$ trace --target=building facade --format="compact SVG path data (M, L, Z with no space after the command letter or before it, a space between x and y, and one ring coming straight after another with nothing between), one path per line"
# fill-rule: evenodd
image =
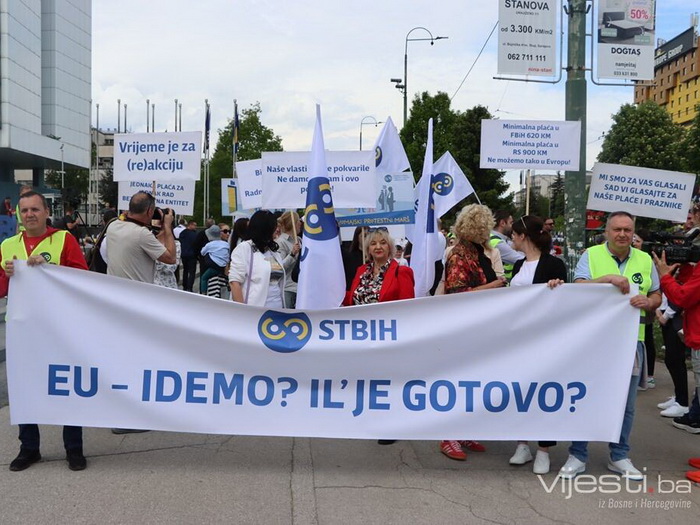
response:
M43 173L45 169L90 168L91 146L90 128L91 114L91 0L0 0L0 193L16 196L15 170L32 170L32 184L37 187L43 186Z
M698 106L700 102L700 53L698 49L698 37L695 27L691 27L671 40L660 45L655 52L655 72L654 85L648 85L638 84L635 88L634 101L638 104L647 100L652 100L668 111L674 122L683 125L689 125L698 113Z

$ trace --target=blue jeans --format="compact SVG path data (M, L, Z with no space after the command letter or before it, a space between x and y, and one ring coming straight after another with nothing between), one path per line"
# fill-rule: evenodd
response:
M619 442L615 443L609 443L610 457L611 461L618 461L627 458L630 449L629 440L634 419L635 405L640 377L637 374L630 377L630 381ZM569 448L569 453L584 463L588 461L588 442L578 441L574 441ZM637 356L641 370L644 364L645 351L644 344L640 341L637 342Z

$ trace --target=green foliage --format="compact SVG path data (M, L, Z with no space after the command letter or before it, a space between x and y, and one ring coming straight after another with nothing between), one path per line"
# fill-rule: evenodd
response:
M556 177L550 188L551 201L551 205L549 213L549 217L555 218L564 217L565 213L565 184L564 179L560 172L558 172Z
M673 122L669 113L651 100L638 105L624 104L613 117L613 125L605 137L598 161L608 163L676 171L682 170L681 146L684 135L684 129Z
M262 152L282 151L282 139L262 123L260 117L262 110L258 101L248 108L241 110L239 117L239 127L238 138L239 142L238 161L260 159ZM233 136L234 120L230 118L225 128L219 131L219 136L216 147L210 161L210 189L209 200L210 206L209 215L220 221L228 219L221 216L221 179L233 177ZM195 220L201 220L203 213L203 179L195 184L195 199L194 216Z
M428 120L433 117L433 148L436 161L446 150L450 152L473 186L482 203L494 210L502 208L513 209L512 197L504 195L509 189L501 171L490 169L480 169L479 164L480 158L481 120L493 118L484 106L476 106L463 112L451 109L449 95L439 91L434 97L425 92L415 97L412 103L409 118L400 133L416 181L420 180L425 154ZM475 196L470 196L443 217L444 224L451 224L462 206L469 202L476 202Z
M681 147L684 156L683 169L688 172L700 175L700 105L695 107L698 112L686 134Z
M103 172L98 183L99 200L107 206L117 208L118 198L118 183L113 180L113 171L110 167Z
M86 202L89 186L89 170L82 168L69 168L65 170L62 193L63 201L75 208L81 203ZM60 171L50 170L46 174L45 179L47 186L57 189L62 189L62 179Z

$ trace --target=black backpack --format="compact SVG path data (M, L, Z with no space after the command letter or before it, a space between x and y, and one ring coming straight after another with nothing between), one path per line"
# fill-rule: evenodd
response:
M93 247L90 251L87 257L87 264L90 271L106 274L107 272L107 264L102 257L100 253L100 248L106 235L107 229L111 223L119 218L112 218L105 226L100 233Z

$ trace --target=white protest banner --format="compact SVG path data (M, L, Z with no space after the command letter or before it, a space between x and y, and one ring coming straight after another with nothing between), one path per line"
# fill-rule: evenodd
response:
M156 206L163 208L172 208L176 214L187 215L192 215L194 209L195 187L195 181L191 180L184 180L172 182L156 182ZM123 210L127 210L130 199L133 195L139 191L144 191L151 194L153 190L153 181L121 181L118 183L119 199L117 209Z
M563 285L552 290L543 284L316 311L273 311L110 276L47 264L31 268L18 260L7 307L7 368L11 423L61 424L225 434L399 439L560 440L616 441L619 436L635 352L639 312L618 289L609 284ZM56 322L56 311L68 311L82 323L79 331L70 323ZM173 322L173 311L187 316L188 323Z
M375 200L375 153L371 151L326 151L327 176L331 184L334 203L337 208L373 207ZM264 152L262 156L262 207L270 209L279 208L285 209L302 208L306 205L306 188L308 180L308 164L310 152Z
M593 167L587 205L587 209L611 212L616 211L627 211L633 215L682 222L686 220L692 197L695 180L695 174L602 163L596 163Z
M232 216L242 214L248 215L252 214L253 209L244 209L241 203L239 184L239 180L235 178L228 178L226 179L221 179L221 205L222 215L227 216Z
M654 80L655 28L655 0L598 0L599 8L596 13L597 35L597 78L604 79Z
M499 0L498 74L552 77L556 76L559 36L557 30L557 19L559 2L552 0L531 1L523 0Z
M534 121L512 120L491 120L483 119L481 123L481 151L480 168L511 169L565 170L577 170L580 162L580 140L581 126L579 121Z
M236 162L236 172L238 179L241 206L246 209L257 209L262 208L262 159Z
M199 180L200 176L201 144L201 132L180 132L176 133L158 133L118 134L114 136L114 156L113 177L115 181L172 181Z
M412 224L415 219L414 179L411 171L387 173L381 175L377 174L376 203L370 208L336 209L336 218L339 226L344 227L371 226L385 226L395 224Z

